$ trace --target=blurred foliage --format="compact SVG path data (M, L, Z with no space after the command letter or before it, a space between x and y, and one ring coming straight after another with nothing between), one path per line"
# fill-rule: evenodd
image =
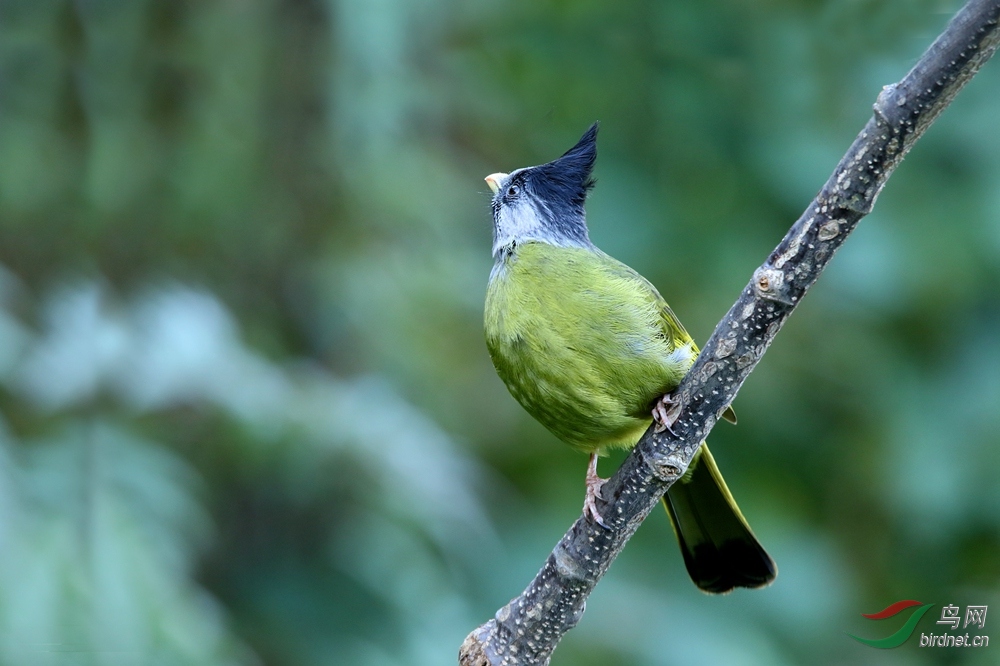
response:
M0 0L0 663L13 666L152 664L452 664L463 636L521 590L581 507L585 461L530 420L495 377L481 337L481 309L490 262L490 226L483 174L552 160L596 118L604 123L589 221L595 242L657 283L697 339L705 338L757 266L818 189L867 117L880 86L900 78L959 6L952 0L701 2L374 0ZM709 599L689 584L666 520L653 515L599 586L578 629L559 647L555 664L995 664L989 650L878 650L855 644L843 632L874 636L884 629L860 618L899 599L1000 606L1000 497L1000 67L991 62L918 145L739 395L740 426L713 432L714 451L737 497L782 570L775 586Z

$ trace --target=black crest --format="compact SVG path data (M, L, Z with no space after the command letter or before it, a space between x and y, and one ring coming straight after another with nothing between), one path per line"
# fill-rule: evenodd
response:
M574 146L558 159L531 169L529 176L531 187L535 195L547 203L557 213L583 215L585 202L588 192L595 185L591 175L596 159L596 141L599 124L595 122Z

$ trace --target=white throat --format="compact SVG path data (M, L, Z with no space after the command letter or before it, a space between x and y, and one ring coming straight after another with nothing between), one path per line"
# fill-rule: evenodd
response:
M593 247L588 239L571 238L551 228L544 220L553 216L548 209L538 210L546 204L526 197L522 197L517 200L501 207L494 220L494 240L492 251L495 261L501 261L518 244L530 241L543 242L562 247Z

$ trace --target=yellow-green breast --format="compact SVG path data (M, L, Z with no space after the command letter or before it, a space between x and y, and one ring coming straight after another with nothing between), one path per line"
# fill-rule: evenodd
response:
M588 453L609 446L633 446L651 421L650 408L658 397L676 387L698 353L691 339L655 288L635 271L595 248L561 247L541 242L529 242L519 245L495 265L487 291L485 317L486 342L498 374L521 405L560 439Z

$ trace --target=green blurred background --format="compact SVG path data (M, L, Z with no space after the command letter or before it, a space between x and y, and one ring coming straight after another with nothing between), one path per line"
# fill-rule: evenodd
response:
M703 340L830 172L867 118L880 86L900 79L960 5L953 0L581 1L337 0L0 0L0 664L5 666L128 665L420 666L453 663L463 637L522 589L581 509L585 458L552 438L511 399L491 368L480 329L492 238L484 174L547 161L571 146L592 120L602 121L597 187L588 205L593 240L656 283L697 340ZM665 516L652 515L594 593L582 621L555 653L556 665L996 664L1000 659L1000 380L1000 63L993 62L972 82L903 163L877 204L786 327L736 401L741 424L713 431L713 450L745 512L781 567L777 583L765 590L708 598L689 582ZM844 634L883 638L902 623L861 619L901 598L936 603L917 630L941 632L939 605L994 604L983 631L998 643L986 649L868 649ZM601 463L609 475L622 456Z

